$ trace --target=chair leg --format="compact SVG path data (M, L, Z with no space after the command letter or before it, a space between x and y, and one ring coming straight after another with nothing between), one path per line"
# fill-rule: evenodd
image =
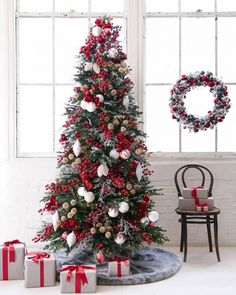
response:
M181 232L180 247L180 252L183 252L184 240L183 241L184 237L184 226L183 221L183 217L181 214Z
M218 242L218 224L217 215L214 215L214 233L215 243L216 253L218 261L218 262L222 261L220 259L219 249Z
M213 251L212 244L211 230L210 221L210 216L206 216L207 224L207 232L208 236L209 250L211 252Z
M186 262L187 256L187 225L186 216L183 216L183 226L184 232L183 230L184 236L183 234L184 248L184 257L183 261Z

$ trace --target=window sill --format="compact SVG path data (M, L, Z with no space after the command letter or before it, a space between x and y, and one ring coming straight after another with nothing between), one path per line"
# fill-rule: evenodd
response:
M163 153L165 152L157 152L153 153L150 153L150 159L149 157L150 162L160 161L163 162L177 161L190 160L202 160L206 161L227 160L236 160L236 153L234 152L169 152Z

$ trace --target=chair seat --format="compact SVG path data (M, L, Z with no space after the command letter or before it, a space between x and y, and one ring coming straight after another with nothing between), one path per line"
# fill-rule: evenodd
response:
M182 214L195 216L209 215L213 215L220 214L220 209L216 207L214 207L214 209L210 211L203 212L195 211L189 211L181 210L178 208L175 209L175 210L177 214L181 214L182 216Z

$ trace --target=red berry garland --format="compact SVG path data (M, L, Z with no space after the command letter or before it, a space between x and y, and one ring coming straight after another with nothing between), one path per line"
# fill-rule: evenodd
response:
M198 132L200 130L206 130L209 128L213 129L218 122L222 122L225 118L226 114L231 107L230 102L228 95L227 86L221 81L214 77L211 72L206 72L202 71L200 72L195 72L194 74L182 75L181 77L174 86L171 90L171 94L170 101L169 105L172 113L172 118L183 124L185 128L189 128L190 131ZM186 98L186 94L197 87L210 87L210 91L213 95L214 99L214 103L213 110L208 111L207 115L203 116L196 116L187 113L185 105L183 100Z

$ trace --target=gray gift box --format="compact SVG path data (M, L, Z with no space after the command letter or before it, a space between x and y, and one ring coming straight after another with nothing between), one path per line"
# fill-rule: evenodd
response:
M43 258L43 266L41 265L39 260L38 263L33 261L34 260L29 258L33 256L34 256L35 253L29 253L25 258L25 287L28 288L39 287L46 287L55 286L56 270L55 256L51 253L49 258ZM44 283L43 286L41 286L40 279L40 267L43 267L44 278L43 279Z
M96 270L96 265L85 265L87 266L95 268L95 269L84 269L84 270L88 283L83 285L81 282L81 292L79 293L94 293L96 292L97 282ZM76 273L77 272L73 271L69 282L67 280L68 271L61 271L60 274L60 287L61 293L75 293L75 281ZM63 269L72 265L65 265L61 268Z
M195 200L193 199L184 199L183 197L179 197L179 209L185 211L195 211ZM206 199L200 199L199 197L199 203L200 205L207 204L208 206L208 211L210 211L214 209L214 199L215 198L211 197Z
M207 199L208 197L208 189L206 188L196 188L197 193L197 197L200 199ZM182 197L185 199L190 199L194 198L192 196L192 188L183 188L182 191Z
M114 276L118 277L118 261L109 261L108 264L108 275L110 276ZM121 261L120 262L121 272L121 276L129 276L130 274L130 262L128 258L127 260Z
M20 243L19 244L15 244L13 245L15 250L15 260L14 262L10 262L9 259L9 246L8 249L8 280L23 280L24 278L24 267L25 249L25 245ZM0 246L0 280L3 280L3 249L4 245Z

